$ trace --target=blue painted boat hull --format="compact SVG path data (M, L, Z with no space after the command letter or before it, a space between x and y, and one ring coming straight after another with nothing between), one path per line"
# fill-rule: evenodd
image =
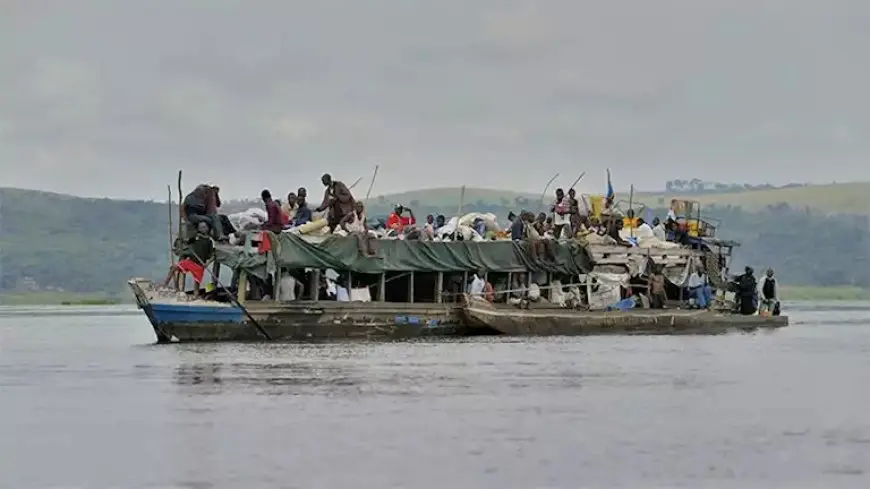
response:
M176 324L240 324L244 322L244 312L236 306L228 307L187 304L169 304L151 303L150 307L154 322L161 325Z

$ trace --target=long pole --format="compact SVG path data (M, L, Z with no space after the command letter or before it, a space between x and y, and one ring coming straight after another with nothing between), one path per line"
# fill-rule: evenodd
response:
M183 200L184 196L182 188L182 170L179 170L177 177L177 187L179 198L178 213L179 211L178 228L176 238L184 241L186 237L184 232L185 220L183 204ZM184 284L183 280L185 279L179 274L176 279L176 290L182 290Z
M582 172L572 184L570 188L569 186L569 190L572 189L574 189L577 184L585 175L587 173L585 172L586 171Z
M379 165L376 165L373 174L370 184L365 197L364 205L367 207L367 203L368 201L379 170Z
M462 210L464 206L466 188L464 184L461 188L460 195L459 203L457 213L457 231L458 229L459 219L461 218Z
M169 230L168 235L168 245L169 263L171 268L175 263L175 259L173 251L173 234L174 230L173 223L173 215L172 206L173 202L171 185L167 185L168 196L168 200L167 204L168 208L168 219L169 217L168 226Z
M354 188L362 179L362 177L358 177L348 188L349 190Z
M635 219L633 215L633 185L630 186L629 205L629 209L631 216L629 221L630 229L630 235L633 239L634 235L634 227Z
M544 189L541 195L538 211L540 212L544 205L544 200L546 193L550 186L553 182L559 175L558 171L557 173L553 175L544 188Z
M209 272L217 286L224 292L233 304L234 306L239 307L248 318L258 333L268 340L272 340L272 338L264 328L260 325L243 304L239 302L235 296L225 287L217 276L213 273ZM207 266L197 254L191 250L190 251L194 258L198 263L201 266L207 271ZM240 291L240 293L245 293L245 291Z

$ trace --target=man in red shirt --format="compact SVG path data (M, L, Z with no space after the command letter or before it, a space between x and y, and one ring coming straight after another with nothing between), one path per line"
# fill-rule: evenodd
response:
M270 191L265 188L261 193L261 197L265 205L265 209L267 213L267 221L262 224L262 229L270 231L274 233L280 233L284 227L281 210L278 204L272 198Z
M411 209L407 209L409 212L409 216L405 217L402 215L405 209L402 205L397 204L394 209L394 212L389 215L386 224L388 229L394 230L398 233L402 233L406 226L412 226L416 224L416 222L413 211Z

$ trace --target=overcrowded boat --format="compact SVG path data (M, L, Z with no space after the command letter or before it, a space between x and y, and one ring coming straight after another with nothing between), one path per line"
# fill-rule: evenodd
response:
M716 226L701 218L698 203L674 200L665 220L652 219L652 227L631 208L623 213L613 199L609 183L607 196L580 196L558 189L549 214L520 211L503 229L492 214L471 213L457 217L429 216L419 226L412 212L398 205L385 222L373 224L365 217L364 203L354 200L347 186L324 175L325 195L319 207L308 210L305 189L290 194L283 205L263 190L264 208L221 216L217 187L201 184L185 198L181 210L182 226L174 249L179 259L161 285L144 278L131 278L128 283L160 342L249 341L305 341L347 339L384 339L492 334L537 335L715 333L787 326L788 318L780 313L772 270L758 281L749 267L738 277L728 274L731 252L739 244L715 238ZM183 290L183 277L191 275L194 290Z

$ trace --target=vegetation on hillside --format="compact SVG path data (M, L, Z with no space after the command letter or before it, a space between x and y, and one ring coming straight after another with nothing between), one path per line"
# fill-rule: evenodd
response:
M99 293L105 296L122 297L126 279L132 276L162 277L168 265L168 226L169 206L165 203L80 198L43 192L15 189L0 189L0 292L15 293L34 291L68 293ZM721 221L719 236L744 243L736 252L736 265L751 264L759 268L773 266L784 283L796 285L846 285L858 287L870 287L870 236L866 216L828 216L829 212L853 209L863 213L866 206L861 202L870 184L844 184L836 186L818 186L704 195L696 195L691 198L707 204L703 216ZM420 221L428 214L456 215L460 200L460 189L425 190L372 198L369 203L368 216L386 216L395 202L412 207ZM495 213L503 222L508 212L523 209L538 210L541 195L468 188L462 212L478 211ZM635 200L656 208L657 215L662 215L670 195L638 194ZM225 212L235 211L262 203L252 202L225 202ZM616 194L621 199L627 199L626 192ZM172 208L173 220L178 210Z

